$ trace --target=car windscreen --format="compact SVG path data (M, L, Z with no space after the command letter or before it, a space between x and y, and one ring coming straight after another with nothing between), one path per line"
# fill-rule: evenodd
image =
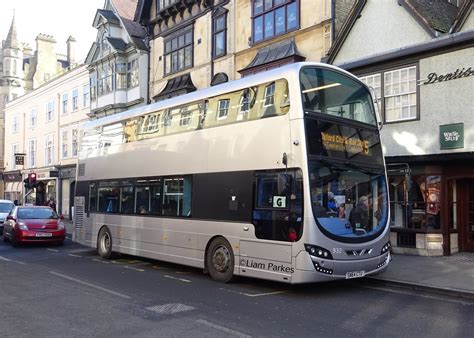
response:
M14 205L13 203L0 203L0 213L11 213L9 212L13 209Z
M27 209L29 208L18 209L18 218L21 219L58 219L59 217L55 211L53 209L49 208L35 208Z

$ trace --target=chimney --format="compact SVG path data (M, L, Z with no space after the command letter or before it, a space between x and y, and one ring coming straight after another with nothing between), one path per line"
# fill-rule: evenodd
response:
M72 36L69 36L69 37L66 42L67 44L67 61L68 61L70 66L73 66L75 63L75 50L74 45L76 41Z

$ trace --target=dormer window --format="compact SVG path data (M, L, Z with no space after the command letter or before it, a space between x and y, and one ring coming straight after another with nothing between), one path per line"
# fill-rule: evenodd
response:
M101 55L104 55L108 53L109 51L109 45L107 41L107 38L105 32L104 32L101 37L100 45Z

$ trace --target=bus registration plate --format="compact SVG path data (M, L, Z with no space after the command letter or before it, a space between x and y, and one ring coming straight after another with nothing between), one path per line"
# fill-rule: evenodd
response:
M365 275L365 271L361 270L363 271L357 271L347 272L346 275L346 279L359 278L364 277Z

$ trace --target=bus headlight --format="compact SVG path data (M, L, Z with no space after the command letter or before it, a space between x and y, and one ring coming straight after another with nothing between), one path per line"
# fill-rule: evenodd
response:
M382 247L381 254L385 254L386 252L390 250L391 246L390 240L389 242L388 242Z
M330 252L330 251L318 246L309 244L305 244L305 248L308 253L312 256L318 257L319 258L328 259L332 260L333 258Z

